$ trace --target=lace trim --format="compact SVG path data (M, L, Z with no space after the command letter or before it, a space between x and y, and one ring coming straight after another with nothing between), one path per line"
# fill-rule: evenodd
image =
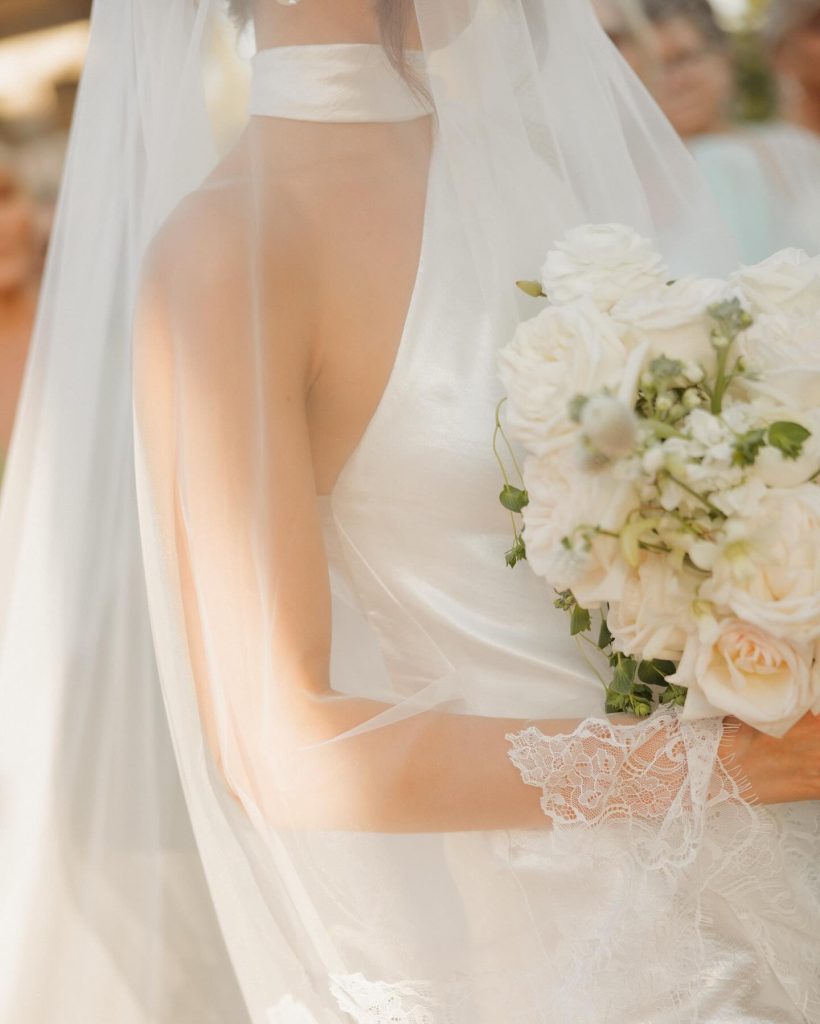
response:
M636 829L635 852L646 866L681 867L694 857L707 808L724 800L740 798L741 786L721 765L716 755L725 729L720 719L683 722L677 709L663 709L641 724L619 725L603 719L587 719L570 735L547 736L534 726L508 736L510 759L526 784L542 789L541 807L557 829L574 825L597 826L609 824Z
M275 1006L268 1009L266 1015L266 1024L316 1024L315 1018L302 1003L297 1001L290 995L286 995Z
M434 994L434 986L432 982L406 981L391 983L370 980L360 974L336 975L331 980L331 990L341 1009L350 1015L357 1024L456 1024L456 1019Z

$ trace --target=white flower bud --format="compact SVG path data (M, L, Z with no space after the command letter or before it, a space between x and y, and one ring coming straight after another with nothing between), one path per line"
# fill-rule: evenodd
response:
M647 450L643 456L642 465L645 473L653 477L665 467L665 453L662 445L655 445Z
M614 458L625 456L634 449L637 439L637 425L635 416L631 409L617 399L607 395L597 395L589 399L581 413L581 426L592 449L605 455Z
M658 397L655 404L656 412L663 414L668 413L671 409L673 405L673 399L667 394L663 394Z
M691 410L699 406L702 400L698 391L694 388L688 388L683 395L683 405L687 410Z
M703 368L698 363L690 362L685 365L683 371L684 377L693 384L698 384L704 379L705 373Z

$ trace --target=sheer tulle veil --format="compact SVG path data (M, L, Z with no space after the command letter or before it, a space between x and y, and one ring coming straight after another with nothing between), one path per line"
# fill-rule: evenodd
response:
M307 792L316 808L338 803L370 744L385 752L375 772L387 784L404 773L435 713L475 714L470 688L411 619L401 624L419 668L413 684L395 679L372 643L372 626L342 583L331 579L329 597L334 627L330 702L351 712L312 743L292 736L287 656L278 640L288 612L281 530L298 531L298 522L282 522L275 423L265 385L272 376L268 343L282 321L266 300L266 161L262 128L247 127L240 162L219 152L213 120L212 36L230 24L216 0L95 0L89 56L79 99L23 401L3 488L0 524L0 1020L5 1024L158 1024L333 1021L328 984L340 1009L354 1004L351 963L368 962L375 977L395 976L401 955L410 963L404 977L490 978L480 960L466 964L451 933L437 935L441 911L469 887L455 839L383 831L358 818L355 804L317 824L299 811ZM626 222L657 241L675 273L727 271L734 251L686 151L600 29L587 0L415 0L439 157L452 186L484 312L500 346L528 308L512 282L534 276L552 239L588 220ZM210 412L222 433L212 437L196 382L222 366L218 353L188 344L222 314L220 283L205 274L224 242L238 305L230 311L231 360ZM407 929L387 940L378 930L407 895L409 865L428 864ZM549 701L521 706L497 693L488 704L511 718L562 716ZM159 343L137 352L136 431L132 401L132 336L136 312ZM522 976L537 963L521 948L515 957ZM502 973L508 954L484 952ZM227 530L235 540L222 551L213 541ZM243 499L226 511L226 493ZM359 576L379 570L361 561Z

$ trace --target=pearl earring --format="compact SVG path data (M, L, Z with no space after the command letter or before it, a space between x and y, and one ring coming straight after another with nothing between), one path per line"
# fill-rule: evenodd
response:
M283 6L292 6L297 4L301 2L301 0L277 0L277 4L278 3Z

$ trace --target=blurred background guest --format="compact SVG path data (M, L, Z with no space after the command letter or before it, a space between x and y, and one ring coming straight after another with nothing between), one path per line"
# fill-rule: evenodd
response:
M676 130L687 143L711 187L724 216L736 236L744 263L757 262L780 248L795 246L820 253L820 140L806 130L779 120L753 123L745 120L738 90L738 47L724 28L709 0L608 0L620 9L626 36L640 36L641 62L635 64L634 55L636 44L631 37L624 51L624 37L609 33L645 81ZM641 5L641 19L635 18L635 3ZM790 0L805 7L808 0Z
M783 88L783 112L786 119L820 135L820 0L771 0L764 26L764 37Z
M37 299L79 77L87 45L89 0L4 0L0 5L0 478L5 464L35 319Z
M652 38L651 27L643 8L641 0L593 0L593 6L606 33L638 75L648 86L657 68L657 59Z
M7 147L0 147L0 478L11 436L16 408L34 322L45 243L43 227L34 198L24 183L14 152Z

